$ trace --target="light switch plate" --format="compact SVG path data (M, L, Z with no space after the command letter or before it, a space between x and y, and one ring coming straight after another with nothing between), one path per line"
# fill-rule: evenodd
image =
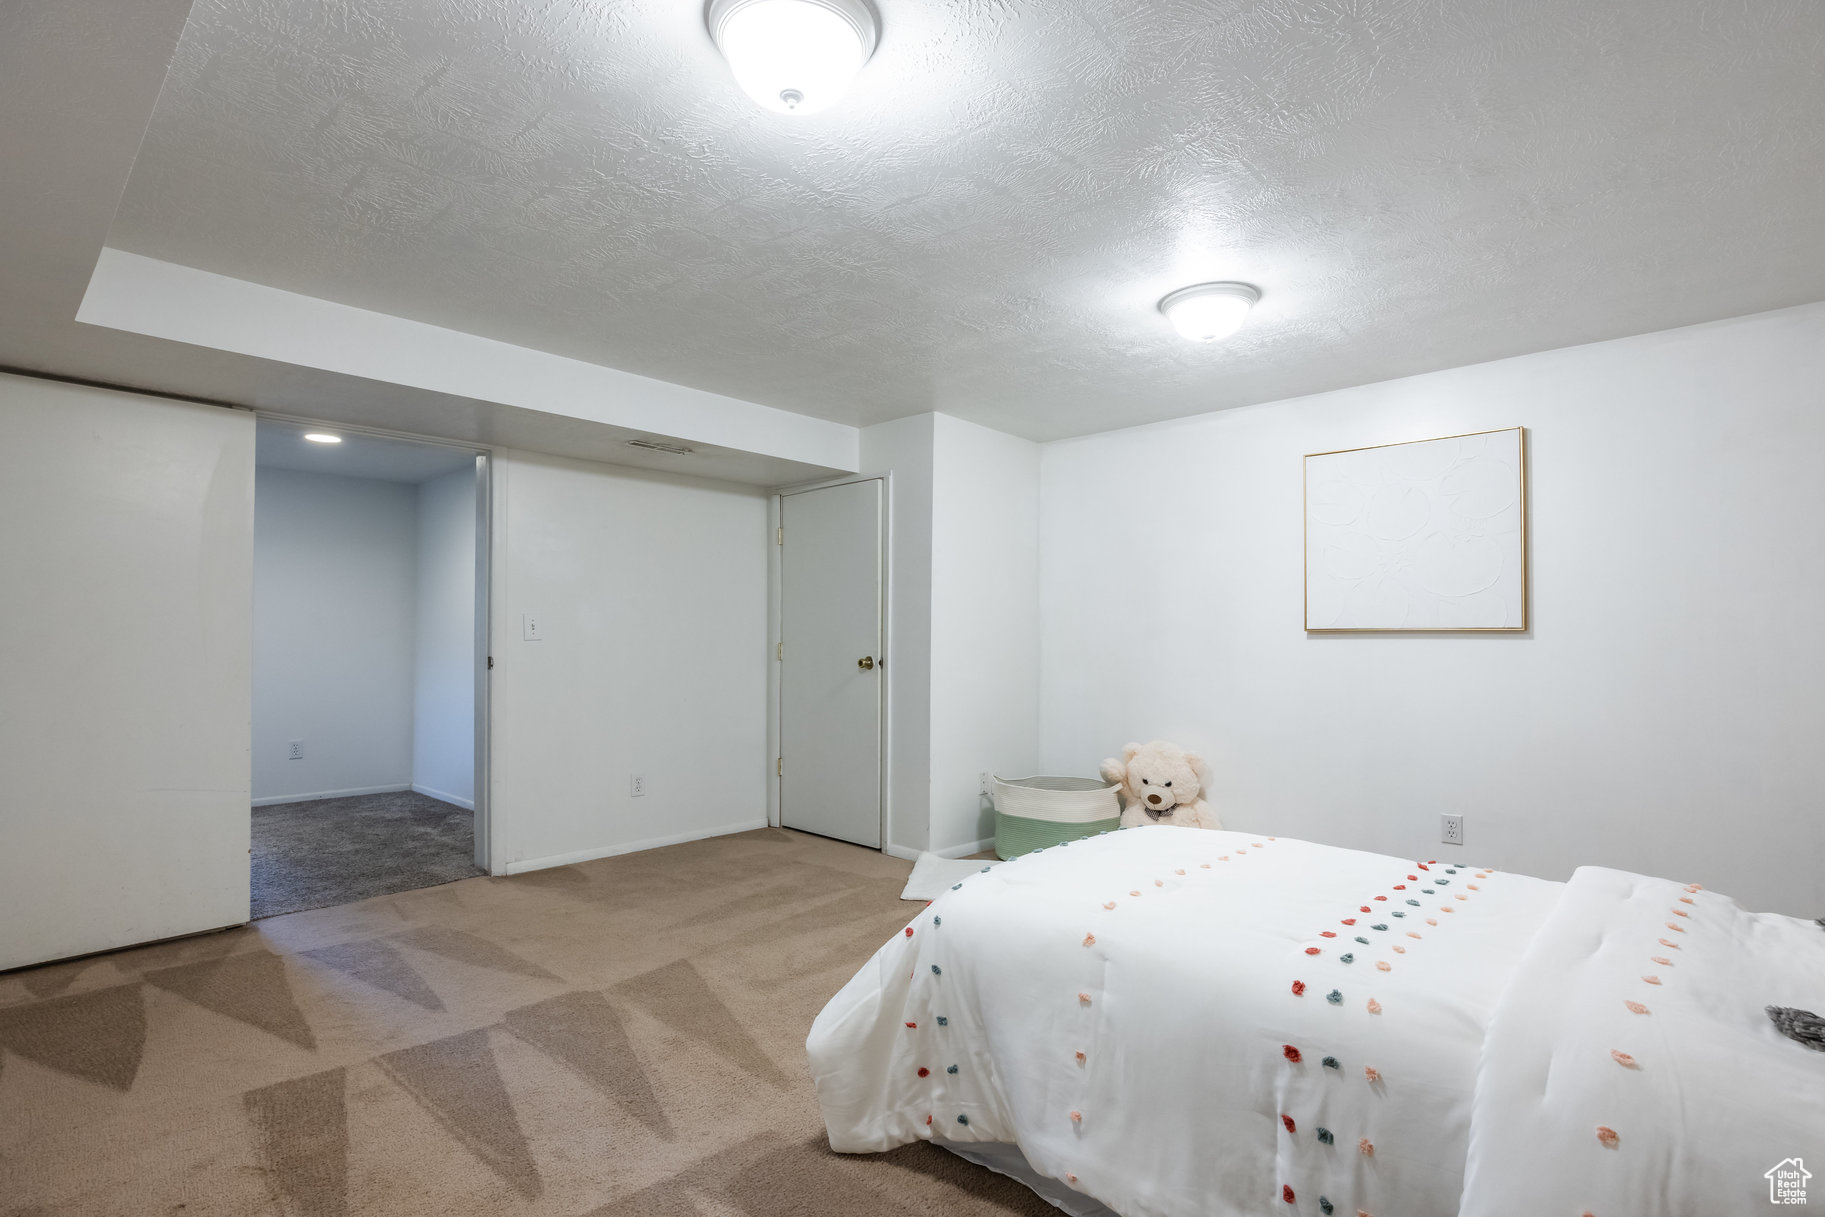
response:
M543 639L542 622L538 613L525 613L523 617L523 641L536 641Z

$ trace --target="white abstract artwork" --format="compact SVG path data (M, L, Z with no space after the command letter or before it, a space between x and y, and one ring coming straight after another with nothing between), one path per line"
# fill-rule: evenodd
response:
M1311 455L1305 457L1306 630L1311 631L1519 631L1527 629L1526 505L1524 429L1512 429Z

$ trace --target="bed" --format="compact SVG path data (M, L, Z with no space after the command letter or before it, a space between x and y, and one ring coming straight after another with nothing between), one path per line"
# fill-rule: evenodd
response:
M926 1138L1027 1183L1058 1207L1082 1217L1277 1214L1489 1217L1746 1213L1767 1202L1767 1170L1810 1151L1825 1161L1825 1057L1778 1035L1762 1006L1825 1008L1825 930L1792 918L1750 913L1696 886L1587 867L1564 884L1466 866L1410 861L1283 838L1166 827L1125 831L1028 855L972 876L926 908L839 992L817 1018L806 1045L832 1149L867 1154Z

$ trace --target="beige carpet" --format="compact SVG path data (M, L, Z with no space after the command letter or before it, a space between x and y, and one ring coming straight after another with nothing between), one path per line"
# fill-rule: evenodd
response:
M869 1159L837 1156L826 1150L802 1047L812 1017L828 998L916 909L897 900L909 864L802 834L764 830L511 878L484 878L275 918L238 930L0 976L0 1217L103 1214L334 1217L357 1214L764 1217L798 1214L1056 1214L1025 1189L924 1144Z

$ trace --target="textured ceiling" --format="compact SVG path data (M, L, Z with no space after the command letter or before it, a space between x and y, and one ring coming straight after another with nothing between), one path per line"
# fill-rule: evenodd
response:
M1424 0L1158 0L1148 3L879 0L884 40L851 96L823 115L789 118L762 113L740 95L704 34L697 0L197 0L129 182L109 244L164 259L850 423L937 409L1039 439L1082 433L1825 298L1825 5L1815 0ZM1216 347L1182 343L1152 308L1166 290L1210 277L1252 280L1266 295L1243 334Z
M740 447L693 442L694 454L684 458L628 446L636 438L677 439L672 433L609 423L599 401L543 395L534 388L517 404L325 369L322 363L295 363L204 345L74 320L106 254L104 241L191 6L190 0L85 0L81 3L0 0L0 270L0 367L362 426L761 486L803 482L838 470Z

